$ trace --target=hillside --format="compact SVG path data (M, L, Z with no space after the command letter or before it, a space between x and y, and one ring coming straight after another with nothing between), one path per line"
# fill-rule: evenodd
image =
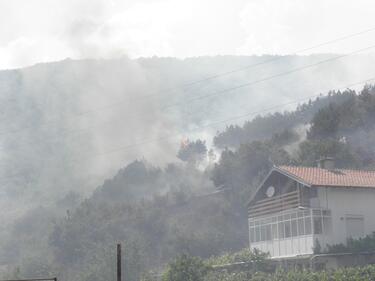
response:
M209 151L186 148L200 146L205 142L191 142L180 147L180 152L174 151L183 161L170 163L164 167L145 160L134 161L118 171L116 175L97 187L93 194L75 208L73 203L63 218L59 218L41 207L30 213L26 219L17 221L12 230L12 234L2 241L1 254L3 264L8 264L7 276L29 276L52 275L57 272L60 280L106 280L114 274L114 241L121 241L125 248L125 270L129 280L137 280L142 273L151 269L158 269L179 253L185 253L206 258L223 252L239 250L247 245L247 216L245 202L272 164L294 164L313 165L320 156L327 155L335 157L339 167L372 169L375 165L373 155L375 103L375 88L367 85L359 92L348 90L341 92L331 92L330 96L312 100L292 111L260 116L237 127L239 131L246 132L247 128L257 128L260 133L268 130L251 124L266 124L270 129L280 125L275 120L293 120L284 127L279 127L282 131L265 135L243 138L235 148L232 142L219 144L230 147L222 150L220 158L212 162L208 161ZM218 132L216 139L225 132L230 140L236 139L236 135L232 136L230 130L224 128L224 132ZM307 124L308 130L304 135L298 134L295 128ZM180 157L189 151L191 157ZM200 168L200 162L205 162L205 169ZM73 194L68 202L75 201ZM22 240L15 238L22 233Z
M77 192L85 196L106 178L112 176L120 166L143 157L160 166L175 160L175 152L181 139L206 137L210 143L217 130L222 131L226 123L220 123L212 127L206 125L286 103L321 93L370 78L369 73L373 73L375 57L368 55L357 55L334 60L296 72L235 90L221 93L220 91L250 82L254 82L298 68L334 58L336 55L312 55L308 56L234 56L200 57L181 60L173 58L148 58L132 60L126 58L113 60L71 60L42 64L18 70L0 71L0 111L2 122L0 141L2 152L0 178L5 178L0 190L6 197L3 203L13 208L10 198L18 198L25 207L32 201L37 203L60 200L69 192ZM272 128L263 123L247 123L244 137L236 136L237 143L225 142L225 135L216 136L215 142L218 147L237 145L243 140L269 138L267 131ZM246 66L254 66L238 72L193 84L188 82L204 79L213 75L239 69ZM166 137L172 136L162 142L151 142L123 150L126 146ZM297 104L275 108L270 112L294 109ZM235 126L254 116L229 121ZM321 105L317 105L306 118L306 122ZM285 121L290 118L285 115L283 127L296 121ZM277 114L272 122L276 125ZM261 64L271 59L272 63Z

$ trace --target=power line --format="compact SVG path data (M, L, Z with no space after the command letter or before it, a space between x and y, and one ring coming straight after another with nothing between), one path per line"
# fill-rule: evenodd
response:
M346 57L375 48L375 44L365 48L359 49L349 53L337 56L327 59L311 64L300 67L284 72L283 72L270 76L260 79L245 83L229 88L222 90L214 92L210 94L199 96L183 102L179 103L172 104L168 106L164 107L164 109L193 102L193 101L198 100L204 99L210 97L216 96L239 89L257 84L264 82L294 73L320 65L326 63Z
M189 100L178 103L168 105L162 108L164 110L173 107L181 105L185 105L194 102L194 101L204 99L209 97L213 97L242 88L247 87L264 82L280 77L295 73L302 70L307 69L326 63L356 54L362 52L375 48L375 45L371 45L371 46L353 51L349 53L337 56L317 62L317 63L310 64L287 71L283 72L270 76L260 79L249 82L232 87L222 90L214 92L209 94L196 97ZM93 112L97 112L118 106L122 105L124 103L117 103L106 106L86 111L82 113L74 114L79 117L86 115ZM17 130L13 130L2 132L0 132L0 136L3 135L12 134L20 132L28 128L35 128L35 126L31 126L22 128Z
M369 47L353 51L353 52L325 60L312 64L301 67L285 72L261 79L243 84L210 94L204 96L200 96L190 101L204 98L213 96L245 87L276 78L285 75L318 65L331 61L352 55L369 49L374 48L375 45ZM323 45L328 44L361 34L375 30L375 29L370 29L329 41L298 51L300 52L306 50L312 49ZM278 57L274 59L253 65L242 68L243 70L273 61L278 60L284 57ZM253 113L247 114L241 117L236 117L225 120L218 122L219 123L227 122L231 120L235 120L249 116L252 114L260 114L260 112ZM215 78L213 77L223 76L229 74L229 72L219 74L203 79L196 81L197 82L205 80L210 80ZM193 129L196 130L201 129L208 126L213 126L218 123L213 123L206 126L200 127ZM16 133L22 130L14 131L0 133L1 134ZM86 114L90 112L100 111L102 109L94 109L83 114ZM128 146L131 148L135 146L145 144L145 142L141 143ZM271 110L280 106L276 106L265 110ZM110 150L109 152L105 152L97 155L112 153ZM232 71L230 73L237 72L242 70L238 69L236 70ZM83 130L73 130L73 132L80 132ZM15 177L20 174L15 174L10 177ZM151 140L152 142L157 141L161 141L158 139L156 140ZM124 150L127 148L120 148L120 150ZM87 128L82 131L88 130L90 128ZM77 114L79 116L83 116L81 114ZM192 82L191 85L196 84ZM170 136L166 137L170 139ZM118 149L114 150L118 152ZM369 81L374 79L369 79ZM292 104L296 102L292 102Z
M246 118L275 110L275 109L299 103L314 98L321 97L321 93L312 95L291 101L286 103L274 105L274 106L255 111L252 111L245 114L236 116L222 120L214 122L201 126L199 126L193 129L189 130L188 134L189 133L206 128L214 127L221 124L231 121L238 120ZM87 159L94 157L97 157L115 153L116 152L129 150L135 147L147 144L152 143L162 142L172 138L180 136L180 133L174 134L163 137L149 139L144 141L115 148L106 151L101 153L92 154ZM375 76L368 79L342 86L335 89L346 89L354 86L363 85L375 80ZM18 173L10 176L1 177L0 180L5 180L17 177L22 174ZM72 161L73 164L83 159L81 158ZM327 92L333 89L331 88L321 91L319 92Z
M236 69L229 71L218 73L199 80L186 83L184 86L188 86L196 84L214 79L224 76L239 72L246 70L266 64L277 61L281 59L285 58L285 56L278 56L278 57L267 60ZM369 32L375 31L375 28L370 28L365 30L347 35L340 37L314 45L313 46L293 51L291 54L295 54L300 53L318 48L327 45L335 43L354 37L362 35Z
M168 105L162 109L168 109L168 108L186 104L198 100L208 97L214 96L221 93L228 92L253 85L283 76L316 66L353 55L359 53L375 48L375 44L365 48L355 50L349 53L340 55L311 64L307 65L274 75L264 78L246 83L237 86L212 93L208 95L199 96L186 101L169 105ZM85 115L91 113L116 107L128 102L128 100L118 102L114 103L100 107L85 111L77 115ZM156 95L154 94L152 95L146 95L141 97L140 99L151 97ZM139 99L135 99L135 101L139 100ZM221 75L224 76L225 74Z
M142 100L145 98L156 96L161 92L168 92L172 90L178 90L182 87L189 87L193 85L215 79L224 76L239 72L270 63L284 58L284 56L280 56L275 58L274 58L261 62L253 64L237 69L225 72L214 74L208 77L201 79L189 82L184 83L179 86L175 87L171 87L163 90L159 90L158 92L154 94L146 95L139 97L132 101L137 101ZM297 50L291 53L299 53L318 48L322 46L331 44L342 41L347 39L365 34L370 32L375 31L375 28L371 28L364 30L327 41L305 48ZM118 101L115 103L111 104L98 108L75 114L78 117L85 115L89 113L108 109L113 107L118 106L124 103L129 102L129 98L124 101ZM11 131L11 133L16 133L20 130L14 130L16 131ZM16 100L12 98L8 100ZM28 128L34 128L29 126ZM0 131L0 135L2 134Z
M263 65L265 65L285 58L285 56L279 56L274 58L260 62L252 64L236 69L224 72L214 74L207 77L201 79L183 83L180 85L171 87L164 89L159 90L154 94L145 95L135 99L136 101L142 99L151 97L156 96L162 92L169 92L175 90L180 90L180 88L189 87L200 83L205 82L219 78L225 76L236 73ZM355 37L371 32L375 31L375 28L370 28L358 32L343 36L308 47L291 52L291 54L296 54L304 52L335 43L351 38Z
M303 98L294 100L288 103L280 104L267 108L257 111L253 111L242 115L236 116L226 119L211 123L201 126L199 126L189 131L189 133L198 130L211 127L231 121L242 119L251 116L257 115L271 111L278 108L283 107L294 104L311 99L312 98L316 98L321 96L321 94L317 94L309 96ZM129 145L117 148L101 153L96 155L103 155L113 153L118 151L130 149L142 145L162 141L169 139L173 137L177 137L181 134L174 134L174 135L153 139L147 140L142 142ZM361 85L375 80L375 76L371 78L367 79L360 82L354 83L341 87L339 89L344 89L355 86ZM329 91L333 89L331 89L324 91Z

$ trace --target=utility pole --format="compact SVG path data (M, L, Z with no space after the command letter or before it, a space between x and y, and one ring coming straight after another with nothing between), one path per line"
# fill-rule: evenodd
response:
M117 244L117 281L121 281L122 280L121 263L121 244Z

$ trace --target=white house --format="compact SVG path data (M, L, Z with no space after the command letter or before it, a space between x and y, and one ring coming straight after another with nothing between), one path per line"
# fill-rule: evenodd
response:
M327 244L345 243L349 237L356 238L362 237L375 231L375 171L349 170L335 169L333 159L328 158L321 161L318 167L281 166L273 168L254 194L248 204L248 216L250 248L255 248L270 253L271 258L289 258L304 255L312 255L317 244L324 250Z

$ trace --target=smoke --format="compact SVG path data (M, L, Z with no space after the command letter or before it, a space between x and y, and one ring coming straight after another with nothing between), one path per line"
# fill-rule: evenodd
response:
M250 65L269 58L259 57L209 57L197 59L143 59L133 60L126 57L109 60L65 60L61 62L42 64L16 71L4 71L0 73L3 103L1 110L4 122L1 129L2 177L7 179L2 189L9 197L48 202L52 198L60 198L72 190L87 194L108 177L133 160L145 158L156 165L164 165L175 160L180 140L184 138L204 139L210 149L213 135L228 124L237 124L254 117L251 113L318 93L322 89L329 89L368 78L365 74L373 71L373 56L359 56L318 67L309 71L304 71L234 91L224 92L219 91L250 81L255 81L294 68L324 59L328 56L296 57L284 57L275 65L266 65L259 69L249 70L188 87L175 87L199 77L206 77L220 69L224 72L245 65ZM275 108L274 111L290 109L297 105ZM357 66L361 64L363 73L359 73ZM238 115L246 118L233 119Z
M32 0L25 3L21 0L0 2L0 69L22 67L40 62L46 62L64 59L68 57L76 59L89 58L117 58L126 54L131 57L171 56L180 58L213 55L293 54L298 50L349 34L365 30L373 27L371 9L374 4L371 0L351 1L330 1L329 5L321 0L302 4L296 0L287 0L276 3L272 1L252 1L236 0L231 2L207 0L203 2L196 0L187 1L155 0L122 1L116 0L77 0L57 1ZM339 42L308 51L302 54L321 53L342 53L373 44L371 33L348 40L343 44ZM353 15L362 15L354 20ZM336 13L339 5L341 13Z
M204 139L210 150L213 136L229 124L239 124L256 116L250 112L268 114L261 110L273 107L273 111L293 109L297 104L278 108L273 106L316 94L323 89L330 89L369 78L369 73L374 73L374 56L359 56L279 78L234 91L220 92L221 90L264 78L325 59L327 54L305 57L291 56L280 59L278 63L225 76L189 87L179 85L206 77L218 72L223 72L263 61L271 57L233 57L227 56L184 59L165 58L131 59L124 56L120 59L74 60L69 59L53 63L40 64L23 69L0 72L0 82L1 96L0 113L3 121L0 127L0 197L2 229L0 240L13 242L21 238L11 232L14 221L22 221L23 215L39 208L52 211L50 215L61 216L103 183L105 179L111 178L122 168L136 159L145 159L155 166L164 167L169 163L177 161L176 156L181 139ZM198 190L201 186L212 187L206 178L190 182ZM165 183L161 181L159 189L165 193ZM302 127L301 135L307 130Z
M301 124L297 126L291 130L298 135L298 139L296 141L284 146L284 149L291 155L295 155L299 148L300 143L301 143L306 140L307 136L307 133L311 125L309 124Z

